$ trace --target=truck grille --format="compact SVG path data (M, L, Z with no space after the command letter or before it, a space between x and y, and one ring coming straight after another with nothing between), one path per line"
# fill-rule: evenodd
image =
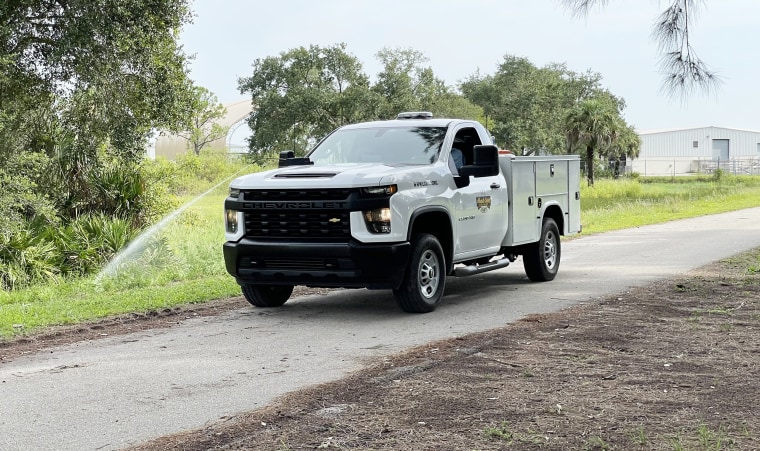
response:
M350 238L349 211L342 210L300 211L281 211L277 212L262 210L244 212L246 236L253 238Z
M251 207L244 209L245 228L247 237L259 239L287 239L296 238L312 239L316 238L342 241L351 238L348 202L354 190L339 188L337 189L290 189L268 190L264 189L244 190L242 194L243 202L251 202ZM289 202L300 202L315 204L344 201L346 208L255 208L256 203L275 204Z

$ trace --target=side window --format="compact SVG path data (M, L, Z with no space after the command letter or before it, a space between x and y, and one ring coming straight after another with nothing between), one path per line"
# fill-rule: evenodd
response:
M464 165L471 165L473 161L473 150L474 146L482 144L477 132L474 128L465 128L458 131L455 138L455 147L459 148L463 155Z

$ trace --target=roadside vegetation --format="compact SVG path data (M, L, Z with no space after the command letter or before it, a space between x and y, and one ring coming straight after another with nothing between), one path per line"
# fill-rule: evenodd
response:
M628 177L617 179L599 179L594 187L582 186L582 225L584 234L595 233L675 220L760 206L760 176L732 176L719 171L710 175L667 177Z
M121 258L112 275L100 275L95 272L85 276L57 277L50 281L0 293L0 337L7 338L31 333L51 325L74 324L120 314L155 311L181 305L240 295L239 287L225 271L221 251L224 235L221 211L227 188L226 182L199 198L198 196L240 170L248 172L260 170L258 166L228 160L222 155L209 152L200 156L186 155L175 163L161 160L145 165L151 172L164 174L165 189L174 199L173 205L175 209L188 202L196 201L165 224L163 228L145 239L142 248ZM581 185L583 235L751 207L760 205L760 177L716 175L675 178L641 178L601 179L592 187Z

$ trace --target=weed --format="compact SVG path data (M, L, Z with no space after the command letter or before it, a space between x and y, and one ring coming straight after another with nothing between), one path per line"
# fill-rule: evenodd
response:
M711 451L713 450L718 451L733 445L733 441L728 437L725 429L722 425L715 431L710 430L709 426L702 422L697 429L698 441L702 449Z
M490 427L485 430L485 435L489 438L495 438L500 440L504 440L511 444L514 438L514 434L508 428L508 424L504 421L498 426Z
M648 440L647 439L646 433L643 425L639 425L635 430L630 433L631 438L634 443L640 446L645 446Z
M676 434L676 435L670 438L669 443L673 451L684 451L685 449L684 445L681 438L680 434Z

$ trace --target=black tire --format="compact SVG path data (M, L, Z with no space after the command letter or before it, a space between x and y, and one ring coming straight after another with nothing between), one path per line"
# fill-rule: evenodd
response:
M434 310L442 297L444 291L446 275L446 266L442 248L436 237L430 234L420 233L413 236L410 260L400 287L393 290L394 296L400 308L406 312L413 313L426 313Z
M539 241L528 246L528 250L523 255L523 263L526 274L530 280L539 282L546 281L550 281L554 279L559 269L561 256L561 249L559 229L553 218L545 218L543 222L540 239Z
M253 285L247 284L241 286L243 294L247 301L254 306L259 307L279 307L286 303L292 293L294 287L290 285Z

